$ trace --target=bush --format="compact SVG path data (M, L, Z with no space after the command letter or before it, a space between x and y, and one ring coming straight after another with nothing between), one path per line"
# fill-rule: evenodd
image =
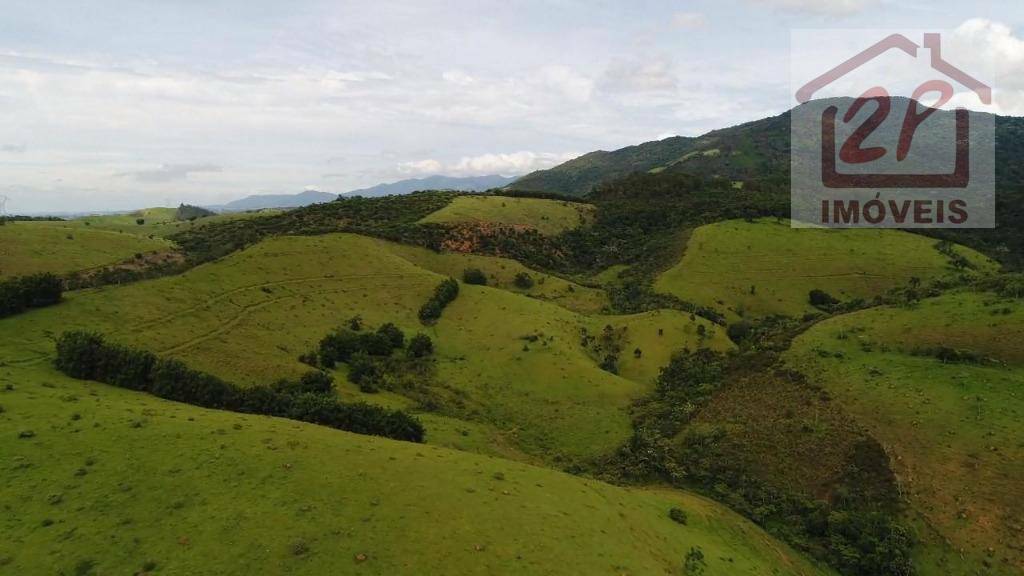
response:
M329 392L333 384L329 375L319 372L309 372L296 382L280 382L272 386L239 387L211 375L190 369L178 360L159 359L150 353L108 343L98 334L78 331L64 332L57 340L57 357L54 364L60 371L74 378L95 380L118 386L147 392L160 397L204 407L290 418L363 434L369 434L416 442L423 442L424 430L419 420L405 413L360 403L348 404L340 402Z
M532 288L534 284L534 280L527 272L521 272L515 275L514 281L514 285L519 288L524 289L528 289Z
M477 268L466 268L463 273L463 280L466 284L477 285L487 285L487 278L483 271Z
M828 309L838 304L839 300L820 289L814 289L809 292L809 301L812 306L823 309Z
M742 320L727 327L727 334L730 339L738 343L750 337L752 330L752 326L749 321Z
M419 333L410 339L409 345L407 349L407 355L414 358L422 358L431 355L433 352L433 345L432 341L426 334Z
M13 278L0 282L0 318L13 315L28 309L48 306L60 302L64 288L63 281L57 276L51 273L41 273L32 275Z
M688 521L688 517L687 513L683 510L679 508L674 507L670 509L669 514L670 519L682 525L686 525Z
M276 391L293 394L309 393L318 394L329 394L333 392L334 388L334 384L333 377L325 372L318 370L306 372L298 381L286 380L280 380L272 386Z
M135 222L136 222L137 225L141 225L140 226L145 224L145 219L143 218L137 218Z
M404 333L396 326L392 323L386 323L379 327L377 333L388 340L392 349L401 348L404 346Z
M443 281L436 287L433 295L421 308L419 312L419 318L423 324L432 324L440 317L443 310L447 305L457 297L459 290L458 282L452 278L448 278Z
M368 390L376 390L379 381L381 377L381 372L379 366L364 352L358 352L351 357L349 364L349 368L348 379L354 383L360 385L361 389L365 386Z
M689 576L696 576L704 573L706 565L704 554L699 546L690 548L684 558L683 566L685 574Z

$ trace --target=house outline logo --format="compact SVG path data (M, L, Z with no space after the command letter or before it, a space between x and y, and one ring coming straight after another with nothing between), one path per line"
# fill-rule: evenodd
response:
M838 170L836 158L836 118L839 111L837 106L828 106L821 115L821 181L826 188L966 188L970 180L970 112L962 107L955 110L955 160L952 172L939 174L925 173L843 173ZM805 84L796 91L796 99L801 105L811 101L815 93L871 61L892 50L900 51L916 59L922 48L930 51L930 67L974 92L984 105L992 104L992 88L941 57L941 33L924 33L921 46L900 33L893 33ZM857 97L844 116L842 121L848 124L867 102L873 101L877 106L873 114L849 136L839 151L838 157L849 164L860 164L875 161L889 152L883 147L862 148L862 144L884 121L892 108L892 98L882 86L875 86ZM909 100L896 152L897 163L903 161L909 153L917 127L953 97L953 86L945 80L929 80L919 86ZM923 113L917 111L920 97L932 92L939 92L939 98L933 106L927 106Z

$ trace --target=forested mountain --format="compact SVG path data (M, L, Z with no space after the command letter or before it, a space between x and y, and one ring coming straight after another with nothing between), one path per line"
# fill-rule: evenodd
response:
M426 190L484 191L495 188L501 188L513 182L516 178L497 175L462 177L456 177L440 175L435 175L422 178L407 179L395 182L379 184L371 187L354 190L345 193L346 196L380 197L389 195L406 194L417 191Z

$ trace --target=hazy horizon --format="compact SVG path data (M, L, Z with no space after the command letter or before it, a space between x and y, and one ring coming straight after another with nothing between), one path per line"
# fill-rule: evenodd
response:
M10 213L134 209L154 205L219 204L253 194L298 193L307 188L336 193L424 175L522 175L597 149L611 150L673 135L690 136L783 112L790 107L788 49L791 28L948 28L1000 66L995 102L1001 114L1024 114L1024 8L1011 2L910 4L887 1L729 0L678 3L646 2L628 7L567 1L553 5L480 3L467 8L434 3L301 2L285 6L269 2L162 3L157 5L110 1L85 6L65 1L9 7L0 28L0 99L4 129L0 134L0 164Z

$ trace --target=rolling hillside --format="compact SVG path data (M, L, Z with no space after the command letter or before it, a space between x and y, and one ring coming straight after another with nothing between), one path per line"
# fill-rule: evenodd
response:
M1019 574L1024 568L1024 558L1019 547L1024 489L1019 480L1024 471L1024 446L1021 442L1020 421L1024 406L1020 391L1024 381L1024 359L1017 344L1024 325L1024 310L1019 299L1005 299L989 293L962 292L945 295L907 308L883 307L841 316L821 323L796 339L786 356L788 364L804 372L883 443L894 464L923 543L917 553L921 574L973 574L982 569L991 574Z
M165 251L172 247L171 243L161 239L117 232L101 228L90 228L69 222L19 221L0 226L0 278L44 272L63 274L92 268L131 259L137 254Z
M785 221L762 219L755 221L725 221L697 228L690 237L683 258L654 281L655 289L704 306L723 309L734 319L742 316L757 317L778 314L797 317L818 311L809 302L808 293L819 288L839 300L870 299L918 278L923 283L954 274L949 258L934 248L935 241L923 236L892 230L848 230L794 229ZM996 268L992 262L974 250L958 247L958 251L970 261L978 273L994 272Z
M547 460L581 462L610 452L629 435L628 405L649 387L656 372L674 350L700 343L724 350L732 346L724 334L704 320L671 310L638 316L590 317L516 291L466 285L435 326L425 329L416 317L417 311L443 277L402 257L404 249L390 250L384 242L345 234L313 237L279 237L177 276L67 295L65 304L12 318L0 323L1 361L18 364L45 361L51 334L77 328L101 331L115 340L186 360L189 365L233 381L252 383L299 375L309 368L296 360L326 334L356 314L372 327L391 321L411 334L422 330L434 339L438 350L437 379L447 387L427 391L441 405L440 414L485 425L523 453ZM584 328L590 335L600 335L606 325L622 333L616 341L620 347L619 376L597 367L602 357L580 343ZM706 324L706 337L698 338L696 325Z
M707 575L770 574L801 576L825 574L745 520L716 503L688 494L625 489L536 467L433 447L360 436L287 420L200 409L106 386L70 380L42 364L28 368L0 367L0 447L5 457L0 506L7 511L0 520L5 537L0 544L0 570L14 574L168 573L173 574L377 574L440 573L458 575L507 573L526 574L629 574L678 573L688 550L701 549ZM688 512L686 526L669 520L667 511L675 506Z
M545 235L555 235L564 231L586 225L593 220L594 207L587 204L532 198L466 195L455 198L451 203L421 219L420 222L430 223L496 225L532 228Z

